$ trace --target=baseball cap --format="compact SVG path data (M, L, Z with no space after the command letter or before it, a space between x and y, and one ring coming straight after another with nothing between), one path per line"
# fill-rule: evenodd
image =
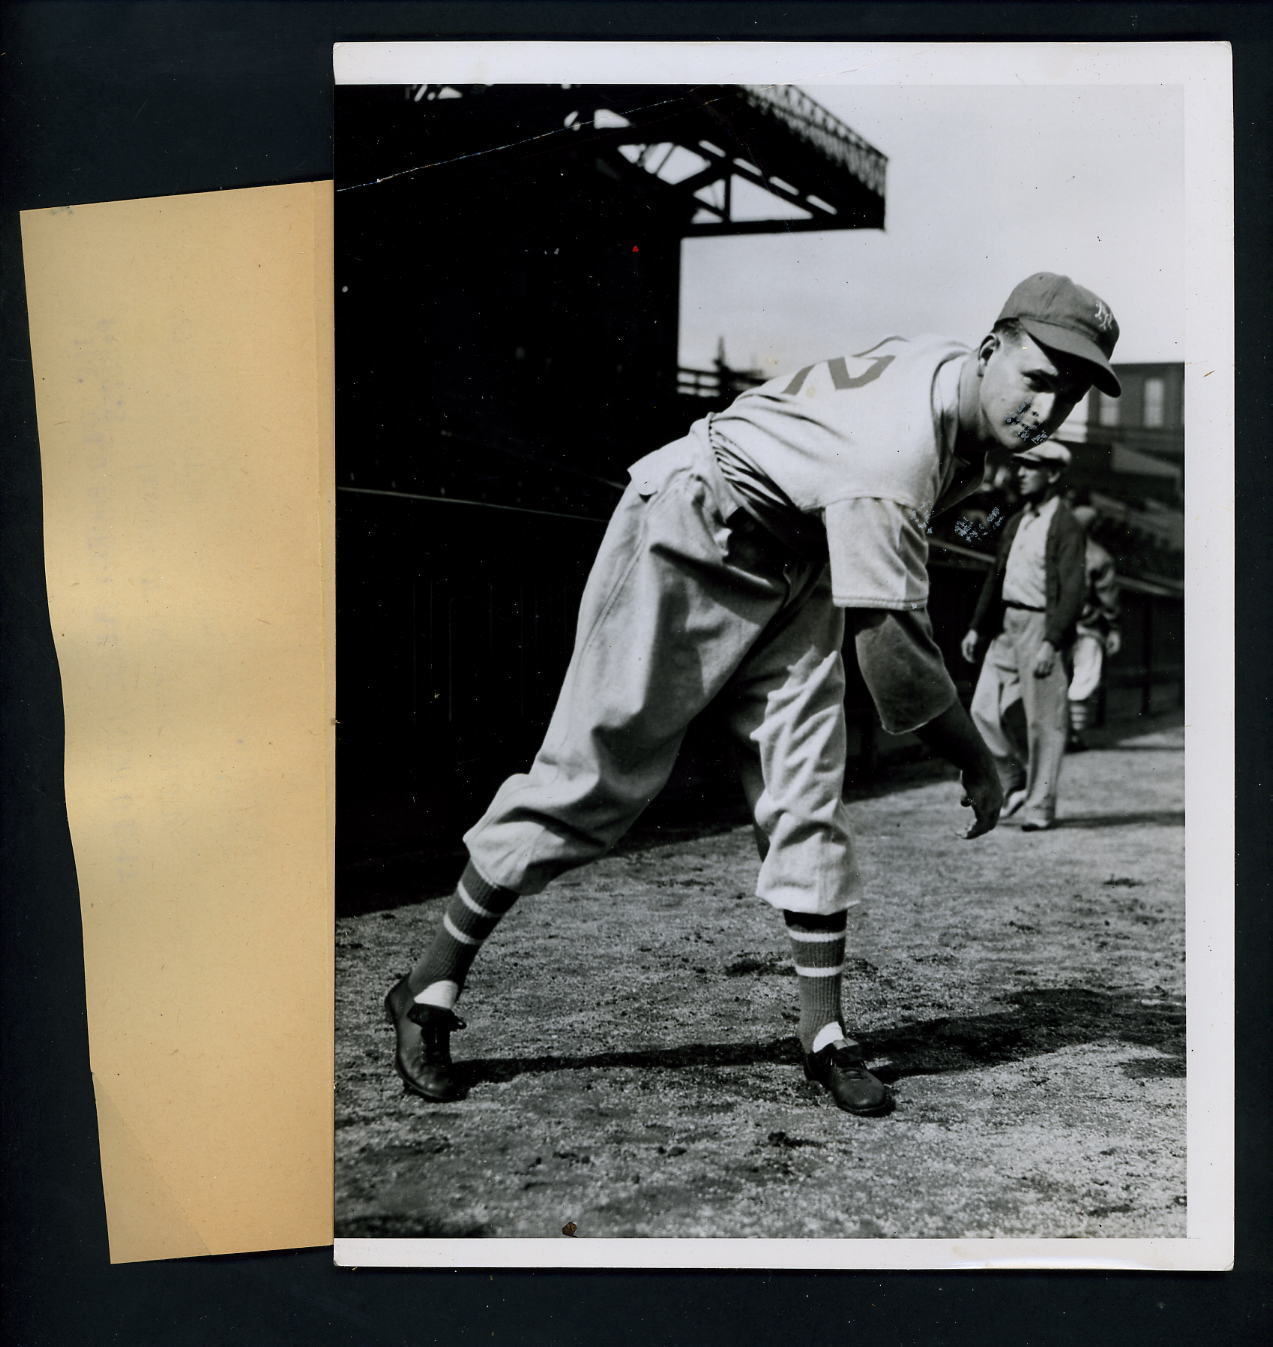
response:
M1093 367L1093 381L1101 391L1115 397L1121 396L1121 386L1108 361L1119 336L1119 327L1109 306L1090 290L1078 285L1066 276L1041 271L1029 277L1013 289L997 320L1014 319L1041 345L1083 360Z
M1071 466L1072 458L1070 452L1064 445L1051 441L1045 441L1012 455L1017 462L1036 463L1051 467L1067 469Z

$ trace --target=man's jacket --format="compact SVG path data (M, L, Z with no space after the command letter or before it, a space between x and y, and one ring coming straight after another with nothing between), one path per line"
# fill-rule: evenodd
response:
M1085 586L1085 534L1064 500L1058 500L1049 523L1045 546L1045 638L1054 648L1061 649L1073 640L1076 624L1083 606ZM1024 515L1024 510L1014 515L1005 526L995 563L984 583L970 627L987 640L992 639L1002 631L1005 606L1001 597L1008 556Z

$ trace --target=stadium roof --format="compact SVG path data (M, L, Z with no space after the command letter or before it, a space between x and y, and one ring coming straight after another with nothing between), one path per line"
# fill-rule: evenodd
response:
M643 173L684 198L687 217L685 236L883 227L887 158L802 90L790 85L584 85L470 86L418 85L405 89L406 101L423 105L433 148L464 155L486 155L523 149L532 154L566 151L609 154L613 167Z

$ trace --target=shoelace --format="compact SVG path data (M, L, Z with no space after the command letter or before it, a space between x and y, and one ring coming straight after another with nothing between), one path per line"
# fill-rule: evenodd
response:
M422 1027L422 1049L425 1062L450 1065L449 1034L454 1031L464 1029L467 1025L452 1011L447 1011L442 1014L427 1016Z
M844 1047L831 1049L830 1063L832 1067L844 1071L864 1075L868 1073L865 1060L859 1049Z
M434 1007L436 1014L422 1016L423 1024L418 1020L414 1021L420 1028L420 1059L428 1066L451 1066L451 1034L457 1029L467 1028L463 1020L452 1010L444 1010L440 1007Z

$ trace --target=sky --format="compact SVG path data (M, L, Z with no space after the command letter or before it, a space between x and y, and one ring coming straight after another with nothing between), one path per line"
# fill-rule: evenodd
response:
M1014 284L1036 270L1061 271L1105 298L1121 324L1116 363L1184 359L1184 128L1182 92L1174 86L803 86L807 92L889 157L885 228L686 240L682 255L681 363L701 367L711 361L723 336L729 363L774 372L865 347L884 336L937 333L974 343L988 330Z

